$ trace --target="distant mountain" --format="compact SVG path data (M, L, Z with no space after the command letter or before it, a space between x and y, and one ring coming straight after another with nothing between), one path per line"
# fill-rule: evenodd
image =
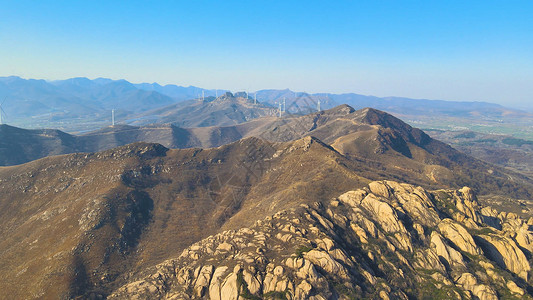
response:
M512 117L533 117L533 114L517 109L508 108L501 105L485 102L452 101L419 99L414 99L402 97L380 97L363 95L352 93L339 94L325 93L318 93L312 94L295 92L288 89L283 90L263 90L257 91L257 97L262 101L272 104L285 100L288 107L292 107L294 103L298 103L301 110L305 110L303 103L306 102L308 106L307 110L316 110L319 99L321 104L321 109L328 109L341 104L347 104L355 108L371 107L391 113L405 115L444 115L452 117L460 117L464 118L481 117L499 118Z
M150 123L175 122L181 126L198 126L192 124L199 123L206 125L229 125L231 120L238 122L264 115L260 107L249 107L241 117L234 113L226 119L221 113L215 117L223 121L192 122L185 120L181 123L171 116L181 117L179 112L189 111L205 115L195 102L180 103L188 100L201 98L202 92L207 103L216 95L223 95L224 90L209 90L191 86L185 87L174 85L160 85L156 83L145 83L133 84L125 80L115 80L99 78L93 80L81 77L55 81L27 79L13 76L0 78L0 99L7 99L3 107L7 114L7 123L15 126L29 128L56 128L70 132L84 132L94 130L110 123L111 116L110 109L116 109L117 122L130 125L146 125ZM516 136L533 139L533 133L525 130L533 125L533 114L495 104L480 102L466 102L414 99L395 97L386 97L382 98L351 93L343 94L320 93L310 94L286 90L260 90L252 95L261 103L276 109L280 106L288 113L301 115L334 107L341 104L347 104L355 108L373 107L385 111L403 119L413 125L423 128L452 130L457 129L485 130L486 133L497 132L512 132ZM184 105L195 103L192 108L184 109ZM170 112L157 111L163 107ZM472 128L478 123L482 128ZM163 116L163 122L158 116ZM225 114L230 112L223 109Z
M153 123L170 123L182 127L228 126L246 122L256 118L267 116L274 116L278 113L275 108L260 103L256 103L244 93L238 93L234 95L229 91L217 98L213 97L209 97L181 102L149 111L138 116L139 120L128 121L128 123L133 125L137 123L141 125L148 120Z
M102 109L109 110L113 108L133 112L141 112L151 108L170 104L175 102L172 98L154 91L139 90L136 86L125 80L108 81L104 80L96 81L92 81L85 78L75 78L67 80L51 82L61 89L65 93L75 95L88 101L93 105Z
M137 88L148 91L155 91L159 93L170 97L176 100L181 101L193 99L202 97L202 91L204 96L205 97L216 96L228 92L225 90L208 90L197 87L191 86L186 87L170 84L162 86L157 83L142 83L138 84L134 84Z
M0 77L0 99L7 100L3 107L6 112L8 123L20 126L38 128L53 126L71 131L83 130L88 127L94 130L95 127L100 127L105 123L109 124L111 109L117 109L117 116L127 118L156 108L173 104L181 100L196 98L197 94L188 98L186 93L174 99L175 93L168 92L180 88L176 86L168 86L162 89L169 95L158 92L156 88L149 88L144 85L140 88L125 80L113 80L102 78L92 80L85 78L73 78L65 80L51 81L27 79L12 76L10 77ZM192 88L184 88L189 94L198 92L201 94L202 89ZM208 95L212 92L206 90Z
M0 78L0 97L7 102L2 106L6 113L8 121L14 119L37 117L45 114L49 116L53 114L69 115L74 115L78 112L82 112L90 115L94 114L97 108L75 95L70 95L59 88L43 80L35 80L31 79L27 80L12 76L10 77L4 77Z

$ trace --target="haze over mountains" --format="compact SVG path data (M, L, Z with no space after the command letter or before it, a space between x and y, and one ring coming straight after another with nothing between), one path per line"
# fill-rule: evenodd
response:
M227 92L216 98L211 96L207 98L184 101L160 108L153 109L141 114L140 119L129 123L133 125L138 123L141 125L146 123L146 120L150 120L155 123L165 123L187 128L196 127L219 126L227 126L242 123L257 118L267 116L274 116L279 113L275 108L258 102L251 98L244 92L234 93Z
M113 80L100 78L93 80L85 78L75 78L51 82L42 80L24 79L14 76L0 78L0 94L6 101L3 106L9 119L15 124L23 124L27 127L48 128L64 128L72 130L78 130L85 127L94 129L99 127L110 119L110 109L117 109L117 119L187 99L197 98L202 91L208 96L216 92L192 87L187 88L174 86L142 85L145 89L141 89L137 86L124 80ZM165 90L169 95L161 94L156 90ZM63 126L47 126L55 124Z
M92 131L110 124L111 120L111 109L116 109L116 121L128 125L146 125L152 123L175 123L183 127L210 126L214 123L181 121L190 111L198 109L198 103L186 100L205 98L223 95L226 90L209 90L196 87L183 87L175 85L162 86L156 83L132 84L125 80L75 78L64 80L50 81L28 79L28 80L13 76L0 78L0 99L6 99L3 107L7 114L7 124L25 128L56 128L69 132ZM322 109L328 109L341 104L347 104L355 108L373 107L393 114L418 127L444 129L469 129L487 132L496 131L528 138L533 136L531 114L520 110L508 108L495 104L480 102L464 102L410 99L398 97L387 97L383 98L354 94L334 94L324 93L310 94L285 90L261 90L256 92L242 95L249 99L256 97L260 104L277 109L280 102L285 101L286 112L294 114L305 114L316 111L319 102ZM247 121L251 118L266 115L260 112L252 113L250 109L247 117L231 119L236 123ZM192 105L197 107L185 108Z

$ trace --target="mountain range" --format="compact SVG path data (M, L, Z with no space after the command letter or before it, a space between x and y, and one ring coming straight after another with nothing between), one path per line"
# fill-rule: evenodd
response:
M474 147L466 154L432 137L440 137L459 146L465 141L475 144L507 145L515 152L530 144L527 140L470 132L430 131L431 136L387 112L376 109L337 105L331 96L296 94L292 102L287 91L267 91L259 102L246 93L224 93L183 100L159 93L166 88L153 84L140 88L125 81L76 79L71 82L47 82L6 78L12 95L43 94L43 111L72 97L72 120L101 124L95 116L122 104L116 115L123 123L74 134L55 129L24 129L0 123L0 299L450 299L533 299L533 181L528 172L522 173L489 162L497 157ZM436 105L432 115L447 118L490 120L508 115L527 120L527 113L481 104L460 104L447 113L445 104ZM92 107L95 115L83 115L84 107ZM389 99L390 103L413 103L404 99ZM457 117L452 114L463 109L469 114ZM58 122L66 122L62 115L53 113ZM180 88L166 87L178 95Z
M2 164L7 165L17 164L51 155L79 152L96 152L140 141L158 143L169 148L206 148L217 147L249 137L256 137L272 142L288 142L311 136L319 139L344 157L360 165L361 171L388 174L392 179L399 178L406 182L420 184L430 188L447 186L458 188L466 184L485 195L494 192L505 194L513 194L516 198L533 196L533 181L524 175L474 159L430 137L422 131L412 127L392 115L370 108L355 111L351 106L343 105L332 109L302 116L288 115L282 118L276 117L265 117L232 126L220 126L189 128L183 128L172 125L157 125L144 127L116 126L77 136L71 135L55 130L24 130L4 125L0 127Z
M143 83L134 84L124 80L74 78L65 80L51 81L28 79L13 76L0 78L0 99L5 100L3 107L7 115L7 124L27 128L57 128L69 132L78 132L91 131L111 123L111 109L115 109L116 122L127 125L146 125L150 123L180 123L180 126L211 126L213 122L203 125L199 122L180 122L187 112L200 109L197 101L185 101L193 99L202 99L207 104L215 97L225 94L226 90L209 90L191 86L187 87ZM413 99L397 97L378 97L361 95L352 93L342 94L321 93L311 94L287 90L261 90L249 94L242 92L242 98L250 100L254 97L264 107L277 109L281 103L288 114L306 114L317 110L319 101L321 109L329 109L344 103L356 108L372 107L388 112L407 121L412 125L440 129L478 129L486 131L504 129L513 134L532 139L533 132L527 130L531 125L531 113L505 107L500 105L482 102L465 102ZM245 117L236 117L230 121L236 123L247 121L250 118L264 116L262 112L252 113L251 109Z
M0 168L0 286L3 292L0 298L92 298L130 299L135 298L283 299L418 298L460 299L467 298L530 297L533 293L531 282L532 220L485 206L476 196L475 191L529 197L532 189L528 179L471 158L436 140L390 115L373 109L355 110L348 106L341 106L328 111L255 125L262 138L247 137L213 148L169 149L159 144L138 142L100 152L67 154L47 157L20 165ZM473 185L475 189L454 186Z
M150 122L161 124L172 124L177 126L189 128L213 126L224 126L233 125L246 122L256 118L268 116L274 116L279 113L275 108L256 101L252 99L244 92L235 93L235 95L230 92L227 92L216 98L212 96L199 99L184 101L159 108L153 109L141 114L138 120L132 120L128 123L132 125L138 124L141 125L146 124L146 120L150 120Z

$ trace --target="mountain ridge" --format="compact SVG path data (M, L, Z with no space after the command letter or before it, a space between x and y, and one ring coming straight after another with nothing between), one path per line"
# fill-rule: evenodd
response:
M152 293L150 297L160 297L172 290L159 288L175 276L163 262L180 257L202 262L205 255L193 249L216 236L220 243L202 248L244 254L236 232L253 227L256 222L269 222L276 213L283 214L303 205L312 208L287 220L298 219L305 227L293 226L295 232L305 230L321 237L294 240L287 252L277 248L264 247L265 256L279 264L278 258L295 253L312 262L316 271L332 281L308 282L308 295L346 292L338 283L367 295L379 295L382 289L371 284L400 272L396 269L360 266L375 277L326 268L337 264L333 260L321 264L324 250L337 248L359 257L365 253L350 247L367 241L379 249L402 249L401 256L410 260L401 271L429 280L426 275L414 273L409 249L417 249L435 258L434 252L446 258L451 269L438 259L416 262L425 268L437 267L439 273L461 290L478 295L480 287L491 296L510 289L480 275L466 272L461 267L469 262L465 253L460 260L449 243L431 232L439 220L450 218L469 228L474 236L479 236L474 251L484 251L483 264L492 261L490 269L504 273L514 293L529 293L529 262L522 257L501 261L491 247L504 247L497 241L503 233L495 232L496 238L484 231L489 223L503 230L505 221L524 238L516 241L528 249L529 229L519 229L526 221L507 221L507 214L500 216L489 209L481 211L472 189L463 188L460 192L434 191L428 199L423 188L371 183L377 181L402 179L431 187L431 178L419 174L418 166L427 166L426 156L416 152L422 149L404 139L412 158L398 151L380 132L402 139L415 129L407 125L404 134L391 128L357 122L362 119L374 124L381 113L370 109L357 111L345 105L336 109L299 117L288 116L266 125L272 141L273 133L291 130L301 136L296 140L274 142L264 138L269 135L247 137L213 148L169 149L159 144L138 142L95 153L78 153L47 157L24 164L0 168L0 232L4 238L0 241L0 283L6 294L18 298L130 297L134 294ZM394 295L426 293L415 288L412 282L407 285L388 285L387 294ZM292 238L285 232L261 229L272 247L279 244L275 239L289 242ZM334 241L348 231L352 246L317 247L326 238ZM494 191L490 181L501 182L498 169L484 181L469 181L487 186L480 189L486 192ZM162 273L163 282L155 283L139 275L150 271L155 265ZM463 179L450 177L449 182L442 181L440 188L460 185ZM346 212L360 206L367 222ZM383 254L388 262L402 258L372 249L373 257ZM448 169L448 176L458 176L469 169ZM271 271L261 262L258 266L265 278ZM410 196L390 195L403 189L409 190ZM279 290L265 283L264 293ZM475 165L476 171L486 173L486 165ZM337 263L350 265L356 261L343 259ZM345 227L352 221L363 229ZM511 188L528 188L517 181ZM423 224L422 230L412 222L416 219ZM342 198L343 204L334 204L333 198ZM380 233L368 228L370 221ZM427 213L428 205L436 211ZM262 253L251 246L252 253ZM382 124L395 123L394 118ZM300 246L312 247L298 251ZM249 290L256 295L260 289ZM239 243L234 246L227 238ZM524 251L513 246L512 251ZM32 282L31 287L20 282ZM206 296L206 289L199 290Z
M290 142L309 136L314 136L348 159L359 164L368 163L374 168L384 170L390 175L411 183L428 187L447 186L458 188L464 185L469 185L482 195L497 192L502 194L509 193L518 198L533 195L533 183L528 177L472 158L439 141L432 139L421 130L414 128L391 115L374 109L355 110L346 105L333 109L303 116L286 116L282 118L260 118L249 122L227 127L182 128L170 125L136 128L120 126L102 131L76 137L71 144L65 142L53 140L47 142L53 145L60 143L74 146L65 149L74 152L93 152L139 141L158 142L169 148L215 147L234 142L240 139L254 136L272 142ZM0 149L10 149L11 144ZM15 154L20 155L21 151L17 150Z

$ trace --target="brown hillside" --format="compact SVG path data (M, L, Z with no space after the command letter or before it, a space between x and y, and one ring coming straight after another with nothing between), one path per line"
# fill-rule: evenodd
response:
M318 197L327 198L351 186L362 186L369 181L357 175L350 162L328 146L313 138L306 138L292 143L274 144L251 138L217 148L204 150L200 149L170 150L156 144L134 144L94 154L78 154L45 158L24 165L0 168L0 226L3 239L0 243L0 285L7 295L16 298L55 298L96 295L105 295L135 271L177 255L187 246L224 228L235 229L278 211ZM33 282L27 286L20 282Z

